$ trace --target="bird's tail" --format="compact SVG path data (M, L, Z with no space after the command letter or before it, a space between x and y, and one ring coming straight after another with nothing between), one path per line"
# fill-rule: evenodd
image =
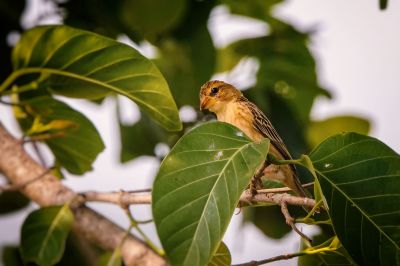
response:
M312 197L308 190L305 189L302 185L297 174L297 171L294 165L284 165L288 168L290 168L290 173L287 174L289 174L293 177L290 178L289 177L286 185L294 191L297 196L303 197L312 198ZM312 209L311 207L303 206L302 207L307 213L311 211Z
M295 169L290 169L290 173L288 170L285 180L284 184L294 191L296 195L302 197L306 197L310 198L311 196L309 192L302 186L298 177L297 172ZM283 168L292 168L291 165L284 165L287 166Z

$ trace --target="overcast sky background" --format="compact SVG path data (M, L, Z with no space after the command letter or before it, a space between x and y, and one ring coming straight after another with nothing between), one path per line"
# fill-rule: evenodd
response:
M398 152L400 151L399 101L400 67L400 38L399 34L400 16L400 1L390 1L387 11L379 11L378 1L348 0L326 1L299 0L287 2L276 9L276 13L282 18L295 23L301 29L317 28L312 40L312 50L318 61L318 71L321 84L331 90L334 100L318 99L312 112L313 118L322 118L339 114L354 114L364 116L372 121L371 135L377 137ZM118 164L119 143L117 121L115 121L115 103L111 100L106 100L104 105L98 106L81 101L67 99L68 103L85 114L93 121L103 137L107 148L98 158L94 165L94 170L83 177L68 176L65 183L77 191L91 190L106 191L123 189L130 190L150 187L159 162L152 157L143 157L123 165ZM235 215L226 235L225 240L232 253L234 263L260 259L296 251L299 245L298 236L292 233L280 241L267 239L252 225L240 226L242 215ZM238 35L249 34L265 34L269 28L261 23L253 24L237 17L231 17L226 9L219 7L210 20L211 31L217 46L227 44ZM19 242L19 229L28 212L24 211L0 217L0 244L14 244ZM122 210L117 207L104 204L90 204L123 227L128 227L128 220ZM11 132L18 132L9 108L0 104L0 119ZM150 218L149 206L133 207L133 214L142 219ZM142 227L155 240L154 228L152 224ZM296 265L296 259L278 262L270 265ZM39 7L39 0L32 0L33 11ZM305 227L305 232L311 232L311 228ZM249 24L253 30L249 30Z

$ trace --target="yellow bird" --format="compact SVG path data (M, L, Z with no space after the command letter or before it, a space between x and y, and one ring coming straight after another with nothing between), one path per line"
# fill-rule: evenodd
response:
M254 141L259 141L266 137L270 140L270 148L269 153L279 160L285 159L287 160L292 158L281 138L264 113L253 103L243 96L242 92L237 89L232 85L222 81L214 80L206 83L201 87L200 96L200 110L208 110L216 114L218 121L226 122L235 126L244 132L248 137ZM283 183L298 195L304 197L308 194L302 186L297 176L296 168L292 165L270 165L261 173L267 178L279 181Z

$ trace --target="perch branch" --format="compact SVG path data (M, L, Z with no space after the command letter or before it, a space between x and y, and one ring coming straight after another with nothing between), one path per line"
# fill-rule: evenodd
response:
M279 188L261 189L257 190L257 193L280 193L293 191L290 188L286 187L279 187ZM306 188L315 186L314 185L314 182L310 182L310 183L303 184L302 187Z
M0 123L0 170L8 179L12 186L16 184L26 184L19 190L32 200L42 206L61 205L76 198L78 194L62 184L54 175L47 173L39 178L38 177L47 170L31 158L25 151L20 142L10 135ZM74 216L74 230L79 234L83 236L93 243L101 247L106 250L114 250L125 236L125 230L116 225L106 218L89 208L83 205L73 206ZM122 244L121 251L125 265L166 265L166 261L140 240L130 234Z
M300 206L308 207L312 208L315 204L315 200L310 198L301 197L295 196L285 193L259 193L253 196L252 197L251 193L247 190L242 193L242 194L240 198L240 202L243 204L247 204L268 203L273 203L279 205L280 205L283 200L287 203L285 204Z
M146 190L134 191L126 191L104 192L97 192L93 191L83 192L80 193L81 198L80 199L81 203L91 201L102 202L106 202L123 206L125 205L144 204L151 204L151 192L141 192L144 191L148 191L147 188ZM249 205L263 203L271 203L281 205L282 200L287 204L291 205L302 206L313 208L315 205L315 200L310 198L306 198L295 196L285 193L259 193L253 196L249 188L242 193L240 199L240 203L244 205Z
M232 266L256 266L273 262L281 260L286 260L301 256L305 255L305 253L301 252L297 252L299 253L285 254L277 256L262 260L256 261L251 261L246 263L236 264Z
M100 192L92 191L84 192L80 193L81 198L82 202L92 201L101 202L106 202L115 204L119 205L123 207L130 205L137 204L151 204L151 195L148 191L147 193L132 191L133 192L128 191L124 191L120 191L112 192Z

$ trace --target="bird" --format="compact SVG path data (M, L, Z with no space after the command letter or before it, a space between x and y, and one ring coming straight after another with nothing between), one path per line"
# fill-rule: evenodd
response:
M200 90L200 111L208 110L216 115L218 121L225 122L233 125L242 131L253 141L258 142L267 137L270 142L270 148L268 154L279 160L290 160L292 158L282 139L265 114L252 102L247 99L240 90L237 89L232 85L223 81L213 80L205 83ZM299 196L304 197L308 197L308 193L302 186L299 180L295 166L293 164L279 165L270 164L266 161L262 170L261 177L281 182L292 190Z

